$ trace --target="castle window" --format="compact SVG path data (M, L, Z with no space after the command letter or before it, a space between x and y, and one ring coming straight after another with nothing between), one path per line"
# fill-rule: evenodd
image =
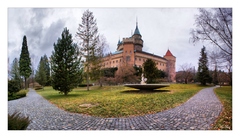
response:
M116 63L118 63L118 60L116 60Z
M115 61L112 62L115 63Z
M130 61L130 56L127 56L126 59L126 61Z
M130 49L130 53L131 55L131 51Z
M121 58L120 61L121 63Z
M141 61L141 58L139 58L139 61Z

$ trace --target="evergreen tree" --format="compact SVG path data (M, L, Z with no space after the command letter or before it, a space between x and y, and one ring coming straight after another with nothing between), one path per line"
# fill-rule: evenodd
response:
M89 85L90 79L89 81L90 75L90 67L92 67L93 68L93 72L97 70L94 67L98 66L97 62L97 58L98 44L99 39L97 23L96 24L96 19L94 18L93 13L88 10L87 10L83 13L82 20L82 24L79 24L78 31L76 34L76 35L80 40L80 49L82 53L81 54L85 57L86 61L84 65L85 65L86 69L86 74L87 86L87 90L89 90Z
M11 79L15 81L19 88L21 88L21 81L22 83L21 79L19 67L19 62L17 58L16 57L13 61L10 74L11 75Z
M19 64L20 70L20 75L24 77L25 85L25 89L27 89L27 79L31 74L32 70L31 69L31 61L28 49L27 42L27 38L24 34L22 45L22 48L20 56Z
M44 69L46 74L46 82L47 80L46 85L46 86L50 86L51 85L50 74L50 67L48 58L46 54L41 58L41 59L44 65Z
M50 60L51 58L51 68L52 78L51 76L52 82L52 87L56 90L60 91L60 93L64 93L64 95L67 95L73 88L77 86L79 81L79 77L81 77L80 61L81 59L79 56L79 50L76 44L74 42L73 44L72 36L67 28L64 28L64 29L61 35L61 38L58 38L56 45L54 42L54 52L53 50Z
M42 56L41 58L38 66L38 70L36 71L36 75L35 79L44 89L44 85L45 86L47 81L47 77L45 69L45 64Z
M208 66L208 62L207 53L204 45L202 49L201 49L199 61L198 66L197 78L199 82L203 85L206 85L207 82L209 82L210 78Z
M218 83L218 78L217 73L218 75L217 66L215 66L215 68L213 72L212 78L213 84L217 85Z
M143 64L143 66L144 70L143 68L144 77L147 78L146 84L147 83L155 83L158 76L158 70L155 62L151 59L147 59Z

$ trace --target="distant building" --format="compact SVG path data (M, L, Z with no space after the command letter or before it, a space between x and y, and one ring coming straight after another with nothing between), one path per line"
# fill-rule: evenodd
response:
M142 52L143 45L143 41L138 26L136 22L136 27L133 35L132 36L127 38L123 38L121 42L119 39L117 46L117 51L106 56L103 59L102 67L105 68L117 67L121 66L121 64L125 63L132 66L137 65L135 66L141 67L144 62L148 59L152 59L156 64L158 69L163 71L167 73L168 75L168 80L172 82L175 82L175 75L176 77L175 67L176 57L171 53L169 49L168 49L166 53L163 57L156 55L143 51Z

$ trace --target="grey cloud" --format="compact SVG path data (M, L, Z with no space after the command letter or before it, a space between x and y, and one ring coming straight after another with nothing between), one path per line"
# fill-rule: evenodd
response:
M43 39L42 40L42 44L41 44L43 49L49 52L49 49L53 49L53 43L57 41L58 37L60 37L61 33L62 32L64 27L65 27L65 21L60 19L57 21L52 23L49 28L47 28Z

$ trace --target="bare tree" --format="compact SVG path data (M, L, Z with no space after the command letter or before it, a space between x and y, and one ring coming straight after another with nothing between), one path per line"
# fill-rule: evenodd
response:
M137 76L135 75L136 71L133 67L134 66L131 66L126 63L122 63L118 68L117 72L116 70L115 79L116 83L121 83L119 84L128 83L137 83L139 81Z
M78 31L76 34L76 37L78 37L80 41L80 49L84 58L86 59L85 65L86 69L87 91L88 90L89 92L89 85L90 79L89 81L90 75L90 67L93 65L92 60L93 62L96 58L95 54L97 49L97 46L99 39L98 29L96 20L93 15L93 12L86 10L83 14L82 18L82 22L83 23L79 24Z
M91 78L91 80L93 80L97 81L100 85L101 88L102 86L102 80L103 74L102 70L103 58L106 52L108 51L109 47L107 43L106 39L104 35L99 35L99 40L94 53L94 57L92 57L92 59L90 69L90 73L89 71Z
M191 32L192 37L191 38L192 42L194 43L200 40L204 41L209 42L213 45L216 46L229 56L232 56L232 9L230 8L216 8L212 9L199 9L200 14L196 16L195 22L196 26L196 29L193 29Z
M182 71L181 70L181 75L179 76L183 81L184 79L184 83L186 83L186 84L190 81L194 79L194 73L195 69L194 68L191 64L192 63L187 64L189 63L185 63L181 65L180 66L180 67Z

